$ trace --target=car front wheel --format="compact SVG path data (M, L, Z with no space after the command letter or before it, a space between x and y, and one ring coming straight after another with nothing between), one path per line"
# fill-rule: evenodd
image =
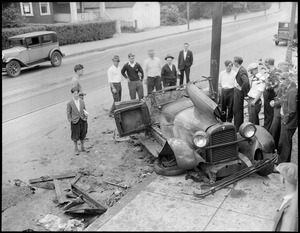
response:
M10 61L6 66L6 68L7 74L11 77L16 77L20 75L21 69L19 62L18 62L14 60Z
M60 53L56 51L52 53L51 58L51 62L52 66L57 67L61 65L62 61L62 57Z

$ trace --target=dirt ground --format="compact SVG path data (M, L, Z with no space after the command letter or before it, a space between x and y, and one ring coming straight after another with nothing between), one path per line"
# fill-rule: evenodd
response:
M2 231L22 231L30 229L37 231L47 231L44 227L37 224L38 220L50 213L59 217L65 222L71 219L82 220L86 227L100 215L95 216L64 214L62 209L63 205L58 204L53 182L48 182L41 184L29 185L29 179L72 172L83 174L76 184L98 201L110 207L118 201L137 184L146 180L153 172L153 163L155 158L144 150L138 139L138 135L127 137L125 141L118 142L114 139L117 132L114 119L108 117L108 109L98 109L94 117L89 119L89 128L86 143L86 147L90 149L90 153L82 153L78 156L74 155L73 144L70 139L70 130L67 122L61 123L52 129L34 136L12 146L9 150L5 150L2 161L3 165L2 174ZM293 143L292 162L298 164L298 130L294 134ZM130 186L126 189L107 184L103 181L116 183Z
M76 184L95 199L102 203L106 204L108 208L112 206L124 196L135 185L147 179L153 171L153 163L155 158L144 149L135 136L126 137L126 141L117 142L114 138L117 132L115 122L113 118L108 118L108 109L99 109L94 118L89 119L88 138L85 143L90 152L86 153L81 152L79 156L74 155L73 143L70 139L70 130L67 123L61 124L57 127L49 131L20 143L9 150L6 150L3 157L2 186L2 225L1 229L4 231L22 231L27 229L31 229L35 231L45 231L46 229L41 226L37 225L37 221L49 213L56 215L65 221L75 218L79 220L85 219L85 227L98 217L69 214L64 214L62 209L63 205L58 204L54 187L53 182L45 182L34 185L29 185L29 179L39 178L43 176L59 175L68 172L73 172L83 174ZM104 181L130 186L126 189L105 183Z

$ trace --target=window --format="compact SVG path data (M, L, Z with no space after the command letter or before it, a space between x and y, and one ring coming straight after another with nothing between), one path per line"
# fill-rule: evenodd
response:
M49 35L43 35L42 38L42 43L47 43L52 42L52 35L51 34Z
M39 39L39 37L33 37L31 38L26 38L27 42L27 44L29 47L36 46L40 44Z
M20 2L21 14L25 16L33 16L32 3L30 2Z
M49 2L41 2L39 3L40 9L40 15L50 15L50 9Z

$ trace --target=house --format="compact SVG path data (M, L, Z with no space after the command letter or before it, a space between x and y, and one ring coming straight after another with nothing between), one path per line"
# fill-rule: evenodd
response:
M121 26L131 26L140 29L155 27L160 26L160 2L105 2L105 16L111 18L109 19L117 20L121 21ZM99 14L99 7L97 2L85 2L83 3L85 11L93 11L95 14Z
M52 2L11 2L15 8L19 9L21 13L21 15L25 16L28 20L29 23L34 23L51 24L55 23L53 16L53 6Z
M116 20L121 22L121 26L128 26L140 29L155 27L160 26L160 2L12 2L14 6L20 9L22 15L23 15L28 19L30 23L41 23L46 24L75 22L99 20Z

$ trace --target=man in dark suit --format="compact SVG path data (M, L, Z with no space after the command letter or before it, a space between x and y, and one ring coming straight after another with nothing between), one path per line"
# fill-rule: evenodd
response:
M163 83L164 88L168 87L169 86L176 86L177 80L177 71L175 66L172 62L174 58L174 57L168 54L165 58L166 62L166 63L162 68L161 72L161 76Z
M236 80L237 84L234 90L234 103L233 107L234 123L235 127L238 132L240 126L244 121L244 99L247 95L250 89L248 74L246 70L242 65L243 61L242 57L237 56L233 58L234 64L234 65L237 69L237 71Z
M190 71L190 67L192 66L193 62L193 55L192 51L188 50L189 45L188 43L184 43L184 50L182 50L179 52L178 61L178 68L180 72L180 81L179 85L183 85L184 73L185 71L186 79L186 83L187 83L191 80L189 79Z
M285 86L287 86L286 94L283 98L283 102L281 106L280 112L281 116L281 128L279 141L278 146L278 164L285 162L290 162L291 160L292 142L292 138L296 130L298 123L297 95L298 93L296 85L294 82L294 74L289 72L285 72L280 78L279 76L279 81Z

